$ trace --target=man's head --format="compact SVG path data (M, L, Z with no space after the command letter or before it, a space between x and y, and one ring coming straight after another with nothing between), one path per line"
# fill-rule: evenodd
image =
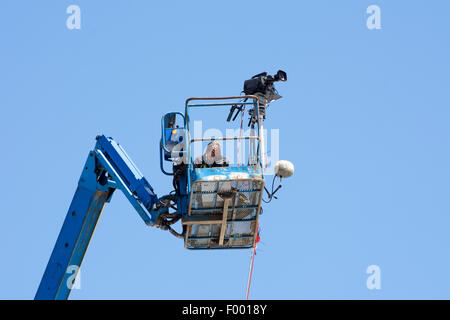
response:
M219 143L216 141L211 141L207 146L207 148L205 154L204 153L205 161L209 164L211 164L218 161L218 160L222 160L221 148Z

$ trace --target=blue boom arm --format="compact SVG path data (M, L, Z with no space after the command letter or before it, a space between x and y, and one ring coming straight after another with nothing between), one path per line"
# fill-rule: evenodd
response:
M73 282L83 259L101 213L106 203L109 202L115 190L118 189L122 191L147 225L159 225L158 216L162 213L167 213L167 209L157 206L160 202L153 189L120 145L111 138L98 135L95 149L90 152L83 170L74 196L36 294L35 299L67 299L73 286Z

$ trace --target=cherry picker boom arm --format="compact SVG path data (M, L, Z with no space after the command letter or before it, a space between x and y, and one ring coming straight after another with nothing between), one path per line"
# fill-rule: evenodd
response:
M118 189L122 191L147 225L158 225L158 214L168 211L158 206L159 200L152 187L143 176L121 146L112 139L104 136L98 136L95 148L89 154L72 201L36 294L35 299L67 299L73 286L73 282L83 259L97 223L105 204L109 202L115 190Z

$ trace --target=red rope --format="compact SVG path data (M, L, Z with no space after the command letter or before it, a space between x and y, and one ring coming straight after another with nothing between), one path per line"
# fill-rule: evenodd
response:
M249 275L248 284L247 289L246 300L248 300L250 291L252 276L254 264L254 260L256 253L256 248L257 244L260 240L258 225L257 226L256 231L257 229L257 234L255 244L253 248L251 260Z
M247 301L249 297L251 283L252 277L253 268L254 264L254 259L256 251L256 244L253 249L252 255L251 266L250 276L249 276L247 292L246 299Z

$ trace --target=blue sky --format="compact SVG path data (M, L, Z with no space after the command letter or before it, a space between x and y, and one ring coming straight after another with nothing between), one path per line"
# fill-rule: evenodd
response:
M261 220L261 242L258 246L250 297L254 299L450 299L450 215L450 96L450 26L448 1L172 1L4 1L0 5L0 119L2 182L0 186L0 299L29 299L33 298L70 203L85 160L97 134L105 133L122 144L160 196L170 191L171 181L159 171L160 116L169 111L182 111L185 99L194 96L223 96L239 94L244 80L257 73L287 70L288 81L277 86L284 98L271 105L264 127L280 129L280 157L296 164L295 176L285 181L278 200L266 205ZM123 195L116 191L111 203L106 206L81 268L81 290L73 290L71 299L239 299L244 298L250 251L185 251L182 241L159 229L146 227ZM66 8L73 3L81 7L81 30L66 29ZM366 29L366 8L374 3L381 8L381 30ZM381 290L366 289L366 267L375 264L381 268Z

